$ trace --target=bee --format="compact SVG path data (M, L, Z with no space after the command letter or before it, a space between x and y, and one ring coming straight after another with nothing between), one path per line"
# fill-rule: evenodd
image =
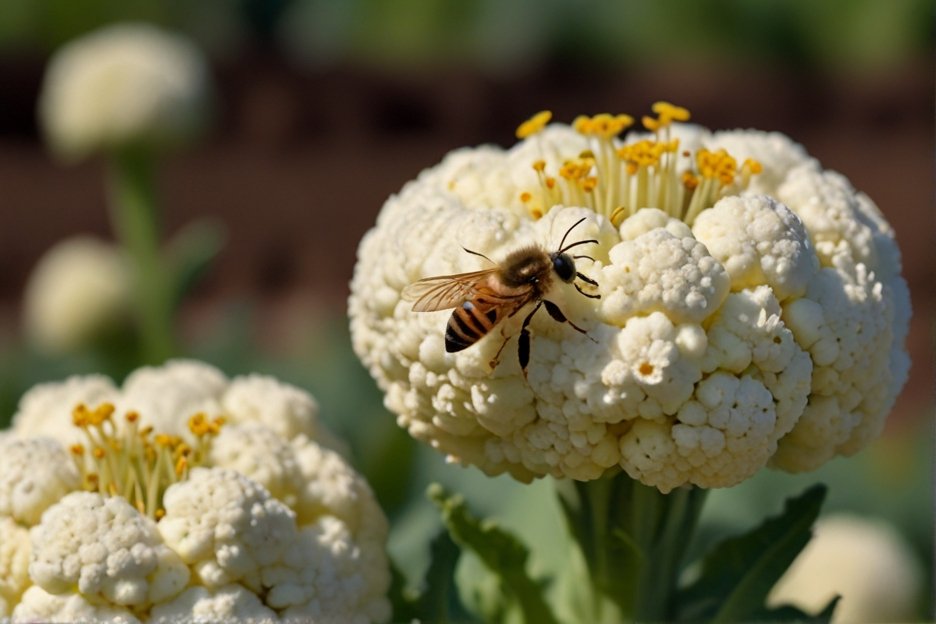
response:
M412 309L418 313L455 308L446 325L445 340L445 352L453 353L466 349L488 334L504 320L513 317L530 304L536 304L522 322L518 342L518 357L522 373L526 376L530 355L530 334L528 326L536 312L543 306L554 321L567 324L586 336L586 331L570 321L555 303L546 299L554 284L554 277L566 283L571 283L585 297L599 299L600 295L587 293L577 284L576 279L596 288L599 284L576 270L575 260L583 258L594 260L589 256L568 254L568 250L581 245L598 243L596 239L582 240L564 246L566 239L575 227L585 221L584 217L571 226L564 234L557 251L549 252L537 245L520 248L512 252L500 263L496 263L480 253L463 248L466 252L486 259L493 266L478 271L425 278L408 285L402 292L403 299L414 302ZM509 340L509 336L504 336L504 340L489 365L496 368L500 354Z

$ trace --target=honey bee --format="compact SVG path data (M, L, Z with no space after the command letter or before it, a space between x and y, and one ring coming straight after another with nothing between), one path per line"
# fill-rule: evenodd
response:
M563 282L572 284L585 297L598 299L601 295L586 293L575 280L578 279L595 288L599 284L576 270L575 260L581 258L594 259L589 256L567 254L568 250L581 245L598 243L596 239L582 240L564 246L566 239L573 229L585 220L584 216L565 232L557 251L549 252L537 245L520 248L512 252L500 263L495 263L481 253L465 249L469 253L483 258L494 266L478 271L425 278L411 284L402 291L402 299L414 302L412 311L425 312L455 308L446 325L445 340L445 351L451 353L466 349L488 334L504 320L514 316L530 304L536 304L523 320L518 340L518 359L525 377L530 356L530 333L527 325L542 306L555 321L568 324L580 333L587 335L586 331L570 321L555 303L545 298L552 288L554 275ZM504 335L504 340L490 364L493 369L510 337Z

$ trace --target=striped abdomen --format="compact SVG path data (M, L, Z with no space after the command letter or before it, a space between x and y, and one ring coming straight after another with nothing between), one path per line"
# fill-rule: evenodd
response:
M460 306L455 308L447 324L445 335L445 350L450 353L460 351L472 345L490 332L493 327L501 320L500 308L496 305L492 306L479 299L473 301L466 301Z

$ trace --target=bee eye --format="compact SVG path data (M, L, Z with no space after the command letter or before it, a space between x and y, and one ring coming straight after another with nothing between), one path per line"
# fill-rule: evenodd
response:
M567 254L563 253L555 255L552 259L554 270L561 280L565 282L572 282L576 275L574 260Z

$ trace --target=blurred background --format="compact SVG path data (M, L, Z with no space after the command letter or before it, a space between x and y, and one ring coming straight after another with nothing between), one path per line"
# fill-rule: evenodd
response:
M455 147L485 143L511 145L517 123L547 107L561 120L601 111L643 114L656 99L688 106L695 121L714 129L749 127L788 133L828 168L839 171L875 200L897 233L915 309L909 338L912 372L881 440L856 458L835 460L816 475L766 474L712 498L711 522L727 531L780 507L782 497L820 479L831 483L829 510L847 509L892 520L911 545L932 584L932 323L934 307L933 216L933 0L681 0L634 2L546 0L113 0L4 0L0 25L0 363L0 426L12 415L20 395L36 382L100 370L119 378L138 364L133 357L101 344L54 354L36 347L24 332L23 301L30 273L48 248L78 233L113 240L107 212L103 162L93 159L65 167L48 154L35 111L46 62L59 45L103 25L130 20L153 23L187 35L208 56L215 85L213 123L200 142L163 160L157 180L166 243L192 223L204 224L209 259L181 303L176 320L183 354L207 360L231 375L256 370L312 390L322 405L323 418L350 441L356 465L368 476L394 523L393 549L412 577L425 562L425 545L438 522L420 494L432 478L465 492L478 510L518 524L532 522L516 509L549 495L541 484L527 489L501 477L492 485L474 470L449 467L397 430L374 385L351 352L344 311L357 243L374 221L384 199ZM922 596L920 613L928 612L928 596ZM520 503L504 510L505 497Z

